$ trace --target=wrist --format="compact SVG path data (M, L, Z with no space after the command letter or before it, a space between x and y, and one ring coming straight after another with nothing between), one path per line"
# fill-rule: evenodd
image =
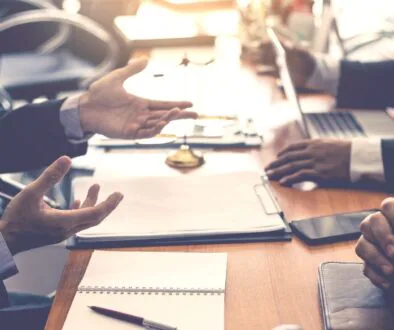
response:
M93 119L94 117L93 110L91 106L91 104L89 92L85 92L87 93L82 94L79 99L79 109L80 123L82 130L85 134L92 133L96 132L96 130Z

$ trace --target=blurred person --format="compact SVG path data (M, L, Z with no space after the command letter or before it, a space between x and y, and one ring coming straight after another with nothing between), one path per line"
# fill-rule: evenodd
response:
M381 182L394 183L394 174L392 170L394 163L394 141L389 139L364 138L347 141L332 139L321 139L307 140L291 144L278 154L278 159L266 167L268 176L274 180L279 180L281 184L289 186L304 181L314 181L319 183L330 182L355 182L366 179ZM390 88L394 83L394 61L369 62L365 63L355 61L337 60L327 55L315 54L303 48L285 43L288 65L294 84L298 87L319 90L335 96L337 108L370 109L383 110L394 105L394 95ZM262 60L266 63L273 63L275 59L273 50L269 47Z

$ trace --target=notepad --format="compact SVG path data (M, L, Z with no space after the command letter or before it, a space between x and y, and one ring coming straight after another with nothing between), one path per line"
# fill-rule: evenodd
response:
M91 184L98 181L101 186L100 198L104 200L112 191L121 191L124 195L124 199L115 211L99 225L81 232L77 236L80 241L97 241L114 237L127 237L131 240L196 237L200 236L205 237L229 234L265 233L284 230L285 226L280 213L261 176L256 172L248 171L200 176L187 175L175 177L129 177L124 179L118 178L111 179L85 178L77 179L74 183L74 193L76 198L83 198Z
M227 255L223 253L189 253L167 252L129 252L95 251L84 276L79 286L66 320L63 330L87 329L140 330L140 327L101 315L93 312L87 307L93 305L143 317L158 322L174 326L181 330L224 330L224 303L227 265Z

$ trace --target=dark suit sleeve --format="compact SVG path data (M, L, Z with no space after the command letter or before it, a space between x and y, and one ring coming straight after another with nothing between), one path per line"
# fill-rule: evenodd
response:
M394 190L394 139L383 139L382 142L382 154L384 169L384 173L386 182L390 190Z
M78 156L86 153L87 144L71 144L68 140L64 132L64 128L60 121L59 111L63 101L52 101L39 104L31 104L16 110L12 112L0 121L0 173L11 172L15 172L36 169L48 165L60 156L65 155L72 157Z
M382 109L394 106L394 61L371 62L367 63L346 61L342 61L340 78L338 86L337 101L337 108Z

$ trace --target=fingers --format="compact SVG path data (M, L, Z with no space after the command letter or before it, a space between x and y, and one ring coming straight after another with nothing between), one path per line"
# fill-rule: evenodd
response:
M299 141L301 142L294 143L288 146L284 149L278 153L278 157L280 157L288 153L293 151L297 151L305 149L310 143L310 141Z
M380 208L382 212L385 216L388 221L389 224L394 231L394 198L391 197L384 200L381 204Z
M192 107L194 105L190 102L186 101L169 101L151 100L147 99L149 109L154 110L167 110L171 109L176 108L184 109Z
M309 156L307 152L303 150L299 151L290 151L284 154L267 166L265 169L268 173L268 171L296 161L308 160Z
M56 222L61 226L68 228L67 232L69 236L75 233L77 229L82 227L87 228L94 226L98 224L108 216L119 204L123 198L122 194L117 192L112 194L104 201L95 206L82 208L75 210L62 211L56 210L49 210L52 214L52 218L54 222Z
M95 206L97 202L100 189L100 187L98 184L94 184L89 188L86 199L85 200L82 205L82 208L91 207Z
M370 242L374 244L381 249L381 251L391 258L394 258L394 237L392 229L387 219L381 212L377 212L368 216L367 218L363 220L360 226L361 231L366 239Z
M124 80L125 80L134 75L144 70L148 64L148 60L145 58L142 58L138 59L134 59L132 60L124 67L115 71L116 74L119 79Z
M283 178L279 181L280 184L286 186L291 186L295 184L307 181L318 181L319 177L318 173L314 170L310 169L305 169L298 171L295 173L290 175Z
M391 284L389 280L388 280L377 272L371 265L365 264L364 269L364 275L375 285L383 289L384 289L388 290L391 286Z
M363 236L358 240L356 247L356 254L368 264L387 276L393 275L394 271L394 267L392 264L376 246L370 242Z
M196 112L190 111L186 111L182 110L177 114L176 115L174 114L172 115L170 120L169 121L184 119L197 119L198 115Z
M267 171L267 175L270 180L280 180L285 177L293 174L299 171L306 169L310 169L314 166L310 160L305 160L307 161L295 161L285 165L277 167Z
M144 123L143 123L142 127L147 128L149 128L155 126L160 122L164 121L168 123L171 121L175 120L184 119L196 119L198 115L194 112L190 111L185 111L178 108L175 108L169 111L168 110L148 113ZM157 114L158 112L160 115L159 117Z
M81 204L81 201L79 200L75 200L72 204L70 208L71 209L79 209Z
M87 228L98 225L101 222L110 214L114 211L124 197L121 193L113 193L104 201L93 207L83 208L79 210L71 211L76 213L72 216L78 221L74 221L74 225L73 228L75 229L82 226L85 228Z
M135 139L142 139L152 137L160 133L162 130L167 124L168 123L163 121L158 123L153 127L145 128L139 128L135 134Z
M54 185L61 181L66 174L69 170L71 166L71 159L66 156L62 156L53 163L40 175L38 179L37 179L29 185L27 189L33 192L36 197L39 198L43 197L50 189L54 187Z
M182 119L193 119L197 118L197 114L194 112L185 111L178 108L169 111L151 112L146 115L139 120L139 122L134 122L129 125L125 128L125 137L129 139L139 139L152 137L160 133L162 130L170 121ZM160 116L156 115L160 112Z

